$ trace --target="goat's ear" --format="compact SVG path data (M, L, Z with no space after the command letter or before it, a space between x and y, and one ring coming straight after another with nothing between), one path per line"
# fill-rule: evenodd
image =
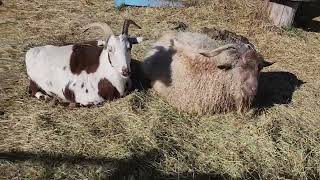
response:
M143 41L143 37L129 37L128 40L130 43L131 44L138 44L142 42Z
M272 65L273 63L274 65L274 62L270 62L263 60L261 65L263 66L261 67L267 67Z
M258 67L260 72L263 68L273 65L271 64L274 64L274 62L269 62L264 60L264 59L259 63Z

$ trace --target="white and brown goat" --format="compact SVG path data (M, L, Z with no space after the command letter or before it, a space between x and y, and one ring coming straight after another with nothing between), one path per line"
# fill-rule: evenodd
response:
M124 96L126 92L127 87L130 83L130 74L131 50L132 44L137 44L141 42L142 38L138 37L129 37L128 32L129 25L132 24L140 28L133 20L125 20L121 35L114 35L110 27L104 23L93 23L87 26L85 31L90 28L95 27L100 27L106 35L105 40L92 41L92 43L65 45L67 46L57 46L49 45L38 47L34 47L27 51L25 60L27 72L30 82L29 93L39 99L42 98L56 97L64 102L75 103L82 105L95 105L108 100L112 100Z

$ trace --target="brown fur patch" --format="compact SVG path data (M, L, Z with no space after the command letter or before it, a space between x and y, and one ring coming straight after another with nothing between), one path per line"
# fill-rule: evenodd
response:
M69 88L69 84L67 84L63 92L64 95L67 100L71 102L75 102L75 96L74 91L70 90Z
M101 53L103 49L103 47L93 46L94 45L80 44L75 44L73 47L73 51L70 58L70 69L73 74L79 74L83 71L85 71L88 73L92 73L96 72L96 71L99 66L99 58Z
M40 89L36 83L34 81L30 80L29 82L29 86L28 90L29 94L31 94L33 97Z
M98 84L98 94L106 100L112 100L120 97L120 95L117 89L105 78L104 78L100 80Z
M30 80L29 83L28 91L30 95L35 96L36 93L40 91L41 92L44 94L47 94L38 86L37 82L36 84L33 80Z

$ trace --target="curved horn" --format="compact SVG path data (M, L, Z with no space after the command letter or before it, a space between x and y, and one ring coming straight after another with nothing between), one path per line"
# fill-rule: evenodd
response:
M93 27L100 27L98 28L102 29L106 39L111 35L113 35L114 34L112 30L109 25L105 23L100 23L97 22L93 23L86 25L83 32L85 32L89 29Z
M235 45L233 44L226 44L226 45L219 47L207 53L203 52L204 53L199 53L202 55L206 57L212 57L216 56L222 52L229 49L236 49Z
M237 49L235 44L228 44L223 46L222 46L215 49L207 53L199 53L203 56L209 58L213 58L215 62L217 68L225 70L231 69L234 63L235 58L236 60L236 55L238 54ZM218 55L223 54L220 56Z
M141 29L141 27L134 22L134 21L129 19L125 19L123 26L122 33L122 34L127 35L128 35L128 29L130 25L131 24L132 24L138 28Z

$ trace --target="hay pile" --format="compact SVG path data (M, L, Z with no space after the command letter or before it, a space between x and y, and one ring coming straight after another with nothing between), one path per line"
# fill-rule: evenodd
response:
M114 9L112 0L58 0L54 1L38 0L4 0L0 12L0 179L10 179L14 177L33 179L37 178L44 179L95 179L128 175L136 175L142 177L177 177L182 178L191 175L238 178L318 178L320 171L320 93L320 34L316 32L308 32L298 29L281 30L273 27L258 13L260 1L248 0L234 0L230 2L225 0L203 1L193 1L193 6L182 9L123 8L119 10ZM149 44L163 32L173 27L170 21L182 21L189 25L189 31L199 31L204 27L216 27L220 29L227 29L246 36L268 60L277 62L261 75L260 95L255 109L242 116L231 113L211 116L198 117L180 113L166 103L151 91L145 92L135 92L124 98L97 108L80 108L71 111L62 106L52 107L47 103L29 97L26 92L27 82L24 64L24 53L31 46L50 44L62 44L66 42L79 42L97 37L95 33L81 34L80 29L82 25L96 21L108 22L119 33L123 20L126 16L135 20L144 30L131 29L131 34L140 35L148 39L133 49L133 57L141 61Z

